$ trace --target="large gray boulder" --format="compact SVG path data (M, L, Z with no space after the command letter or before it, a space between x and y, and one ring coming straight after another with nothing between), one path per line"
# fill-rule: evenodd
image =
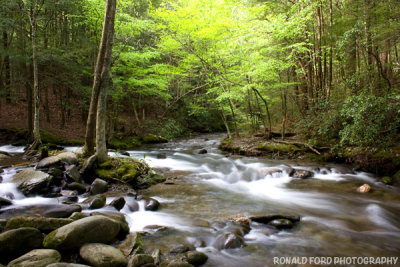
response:
M46 168L57 164L61 162L62 162L66 163L70 165L75 164L78 162L76 154L72 152L64 152L57 155L48 157L43 159L37 164L36 168Z
M36 248L40 248L42 243L43 238L41 233L38 229L29 227L25 227L21 228L7 231L0 234L0 262L6 262L27 252L31 250Z
M97 243L90 244L86 244L80 248L80 255L84 261L94 267L126 267L127 263L127 260L120 250L111 246L103 244Z
M11 267L45 267L49 265L50 264L59 262L61 260L61 256L59 252L55 250L51 249L37 249L31 251L12 261L6 266Z
M50 248L66 250L70 249L79 248L86 243L111 243L118 234L120 230L120 224L116 221L101 215L95 215L97 216L92 216L78 220L57 229L46 236L43 242L43 246L46 248Z
M38 193L43 189L47 188L49 183L51 179L51 176L41 171L38 171L32 168L27 168L18 173L12 178L11 182L17 184L18 189L24 194L27 195Z

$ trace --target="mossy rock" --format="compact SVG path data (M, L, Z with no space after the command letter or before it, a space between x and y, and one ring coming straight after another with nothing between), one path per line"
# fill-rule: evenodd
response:
M108 144L108 148L119 149L127 149L137 147L141 145L142 144L139 137L135 136L130 136L118 137L114 136L109 142Z
M68 224L74 221L70 219L61 218L57 218L35 217L14 217L9 220L6 225L7 230L8 229L15 229L23 227L32 227L44 232L49 232Z
M108 170L113 168L113 165L111 161L109 160L104 162L100 164L99 163L99 167L100 169L104 169Z
M104 163L104 165L100 165L95 172L97 176L102 179L107 181L112 182L120 181L128 184L135 188L146 188L152 185L165 181L164 177L155 173L150 168L146 163L130 158L112 158L111 160Z
M148 144L161 143L165 143L169 141L163 137L152 134L148 134L142 138L143 142L143 143Z
M287 153L295 151L301 151L305 150L294 145L280 144L272 143L266 142L268 143L259 143L257 147L260 150L274 152L280 152Z

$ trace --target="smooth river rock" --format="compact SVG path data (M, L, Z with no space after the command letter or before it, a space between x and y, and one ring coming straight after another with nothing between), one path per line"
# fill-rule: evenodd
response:
M57 155L48 157L43 159L37 164L36 168L38 169L42 168L46 168L57 164L61 162L64 162L70 165L79 163L78 162L77 157L74 152L64 152Z
M43 247L48 248L61 249L65 250L79 248L86 243L111 243L120 231L120 225L117 221L101 215L95 215L97 216L92 216L75 221L52 232L46 236L43 242Z
M45 267L49 265L50 264L59 262L61 260L61 256L59 252L55 250L51 249L37 249L31 251L12 261L6 266L9 267Z
M18 228L20 229L9 230L0 234L0 262L5 262L21 255L31 250L36 248L40 248L42 243L43 238L42 234L38 229L29 227Z
M193 265L198 266L203 264L208 260L208 256L204 253L196 251L189 251L186 255L188 262L189 263Z
M11 182L17 184L18 189L25 195L29 195L39 193L42 189L47 188L49 183L51 179L50 175L41 171L38 171L32 168L27 168L18 173L12 178Z
M90 244L86 244L80 248L80 255L84 261L94 267L125 267L127 264L127 260L120 250L114 247L108 245L97 243Z

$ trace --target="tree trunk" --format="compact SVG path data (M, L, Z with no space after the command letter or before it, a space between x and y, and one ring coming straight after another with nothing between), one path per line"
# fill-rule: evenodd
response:
M104 58L105 58L108 40L111 25L110 24L110 12L112 8L113 3L115 3L115 0L107 0L106 8L104 18L102 35L100 43L99 48L94 74L93 88L92 90L91 99L86 127L85 142L84 150L86 154L90 155L94 154L94 144L95 132L96 120L97 108L100 90L101 85L102 81L102 77L101 77L104 65Z
M109 32L104 33L105 28L103 28L103 36L108 35L107 39L103 65L102 67L101 78L102 81L100 87L97 108L96 138L96 155L99 162L107 161L106 136L106 119L107 91L109 86L110 78L109 74L111 63L112 49L113 43L114 29L114 25L116 6L116 0L107 0L106 20L108 21L109 27Z
M272 130L272 125L271 118L269 110L268 103L266 100L260 93L257 89L253 88L252 88L258 95L264 103L266 110L266 115L268 119L269 127L269 131L267 137L270 138L273 136L271 134ZM263 129L265 130L265 134L267 134L267 129Z
M6 54L4 57L5 77L5 89L6 99L6 103L11 103L11 86L10 59L8 53L8 35L6 31L4 31L3 34L3 42L4 50Z
M33 74L34 81L33 85L34 101L34 108L33 131L33 142L29 149L30 150L36 150L41 143L41 140L39 128L39 116L40 104L39 93L38 70L37 56L36 37L36 31L37 25L36 20L38 9L38 5L37 1L35 1L33 9L31 9L30 21L31 27L31 34L32 52Z
M225 127L227 131L228 138L231 139L232 137L229 127L229 125L225 114L223 110L221 110L221 114Z

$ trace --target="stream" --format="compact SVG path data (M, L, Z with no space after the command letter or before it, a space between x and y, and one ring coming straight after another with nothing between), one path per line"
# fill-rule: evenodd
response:
M373 174L349 171L346 167L338 165L320 165L303 161L274 160L226 155L218 149L223 134L208 134L161 144L143 146L140 150L128 151L132 157L144 160L151 166L168 177L168 183L159 184L146 190L142 194L158 200L162 206L157 212L145 211L143 201L139 202L140 210L132 213L126 206L120 211L126 214L131 231L146 231L151 233L143 236L144 247L149 250L158 248L165 253L174 245L185 244L193 244L198 250L206 253L210 258L204 266L273 266L273 257L322 257L350 256L361 257L396 256L400 255L400 194L399 189L381 184ZM275 232L267 231L264 225L253 222L249 233L244 236L247 246L242 248L217 250L213 245L217 235L223 231L222 222L227 218L237 214L248 216L258 216L276 214L301 216L301 221L292 229ZM13 199L13 204L10 208L27 205L45 205L58 203L58 198L24 197L9 180L20 169L8 167L1 175L4 181L0 184L0 197ZM308 179L295 179L289 176L290 169L307 170L313 172L313 177ZM356 192L357 188L366 182L374 189L370 192L363 194ZM18 154L23 151L21 147L1 146L0 150ZM206 149L208 153L199 155L200 149ZM76 148L70 147L66 149L73 152ZM111 202L114 198L108 197L107 202Z

